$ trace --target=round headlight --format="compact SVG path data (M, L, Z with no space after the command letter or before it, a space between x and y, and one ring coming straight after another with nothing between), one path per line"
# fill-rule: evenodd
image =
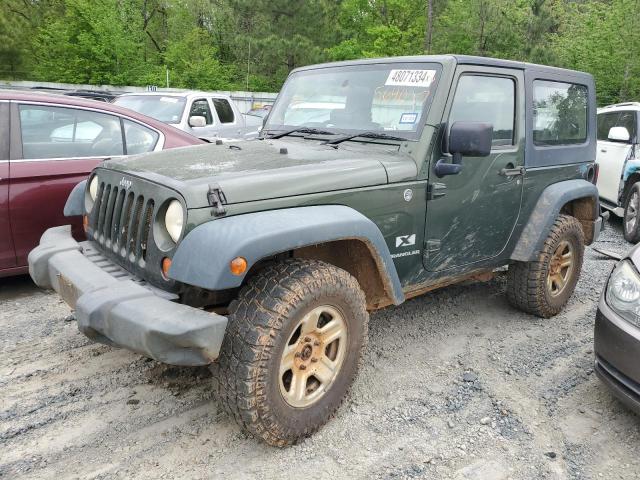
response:
M181 203L176 200L172 200L168 206L165 215L165 227L172 240L177 243L181 235L184 221L184 212Z
M88 189L90 197L93 202L96 198L98 193L98 189L99 183L97 175L95 175L91 180L89 185L89 189Z

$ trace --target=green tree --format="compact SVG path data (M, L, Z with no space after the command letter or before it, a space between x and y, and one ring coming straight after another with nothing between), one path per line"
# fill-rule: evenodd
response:
M217 58L218 52L212 41L210 34L202 28L196 27L191 29L179 40L171 43L164 54L165 63L172 74L172 86L193 89L202 89L231 90L239 87L235 81L236 69L234 65L222 65ZM161 79L158 83L162 83Z
M569 3L563 6L562 15L565 20L556 34L552 36L550 48L554 50L559 65L592 73L596 80L598 100L601 105L630 100L640 100L640 2L636 0L613 0L606 2Z
M247 64L253 79L263 79L262 84L270 84L270 89L278 89L292 68L326 60L325 50L336 43L338 39L335 22L338 11L338 3L330 0L228 0L230 9L234 14L235 29L234 43L237 63L243 66L242 71L246 72Z
M139 59L143 56L144 39L141 27L142 20L131 2L123 2L116 0L66 0L64 11L61 15L51 12L46 18L35 41L35 60L34 75L37 79L75 83L109 84L120 85L129 83L139 75L141 66Z
M345 0L341 6L339 22L342 27L341 33L345 39L328 49L328 54L332 59L340 60L364 57L377 57L399 55L422 54L424 50L425 20L426 4L423 0Z
M125 85L165 84L166 67L170 70L171 86L204 89L244 88L277 91L292 68L321 61L430 53L453 53L491 56L567 67L594 73L600 104L640 99L640 0L1 0L0 5L0 77L84 83Z

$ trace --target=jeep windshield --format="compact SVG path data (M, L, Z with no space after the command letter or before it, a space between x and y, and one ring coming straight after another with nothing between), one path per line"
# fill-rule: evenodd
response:
M125 95L115 99L113 103L151 117L162 122L166 123L179 124L182 117L186 102L185 98L175 96L153 95Z
M267 120L264 133L272 134L314 128L325 133L354 135L360 132L366 132L369 138L375 138L372 132L388 133L396 137L414 139L418 137L436 87L441 67L437 64L421 63L391 63L387 64L368 64L328 67L295 72L287 80Z

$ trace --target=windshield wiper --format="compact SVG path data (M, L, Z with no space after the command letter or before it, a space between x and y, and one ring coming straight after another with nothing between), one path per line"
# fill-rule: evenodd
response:
M272 139L277 139L297 132L302 133L311 134L334 135L336 134L330 131L309 127L298 127L278 133L269 135L267 138Z
M343 136L336 139L325 142L325 144L334 145L359 137L390 140L403 141L407 139L405 138L390 135L380 132L371 131L369 132L365 132Z

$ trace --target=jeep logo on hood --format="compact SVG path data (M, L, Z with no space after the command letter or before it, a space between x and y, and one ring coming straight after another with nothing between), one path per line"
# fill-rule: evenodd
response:
M132 183L132 181L127 179L124 177L123 176L119 183L120 186L126 190L127 190L131 187Z

